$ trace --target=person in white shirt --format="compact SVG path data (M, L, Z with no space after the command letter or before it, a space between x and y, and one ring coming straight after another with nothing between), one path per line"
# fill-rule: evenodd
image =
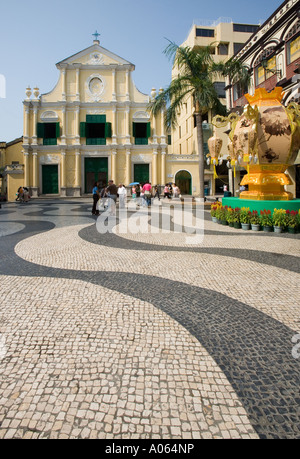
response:
M119 207L121 208L125 208L126 201L127 195L127 191L124 185L123 184L119 184L118 190L119 202Z

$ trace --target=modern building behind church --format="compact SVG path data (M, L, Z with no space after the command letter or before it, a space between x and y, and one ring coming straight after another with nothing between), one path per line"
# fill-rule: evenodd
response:
M23 167L20 161L19 169L24 171L14 181L15 190L9 192L9 200L15 195L18 185L27 186L30 190L32 196L70 196L77 197L90 194L94 183L100 181L104 186L110 178L116 183L128 185L133 181L141 182L150 181L153 185L166 183L166 167L167 139L162 113L156 118L151 117L147 109L151 97L155 96L155 89L150 96L140 92L133 83L132 74L135 68L133 64L100 46L100 42L96 39L91 46L58 63L59 77L56 85L50 93L40 95L38 88L27 88L24 102Z

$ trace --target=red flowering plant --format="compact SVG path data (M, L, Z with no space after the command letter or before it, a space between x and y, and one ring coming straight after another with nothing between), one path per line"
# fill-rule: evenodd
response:
M238 207L237 206L234 210L233 221L235 223L239 223L240 221L240 213L241 209Z
M211 217L216 217L216 213L217 211L222 205L220 201L218 201L214 202L211 206Z
M297 211L290 210L286 210L286 226L292 228L294 228L298 226L299 222L299 215Z
M217 209L216 213L216 217L219 219L217 220L226 221L226 217L227 211L228 206L221 206Z
M261 224L264 226L273 226L273 220L272 215L270 210L267 210L265 209L260 211L261 217Z
M261 221L260 217L258 213L258 211L254 210L251 212L250 219L250 223L254 225L260 225Z

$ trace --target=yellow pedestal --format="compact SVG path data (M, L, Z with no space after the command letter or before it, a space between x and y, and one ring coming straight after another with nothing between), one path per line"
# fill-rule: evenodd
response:
M248 191L245 191L240 194L240 198L244 199L261 200L278 200L287 201L293 199L293 194L284 190L284 186L292 184L291 180L284 172L288 166L284 165L271 166L266 165L249 166L249 173L242 179L241 185L248 185Z

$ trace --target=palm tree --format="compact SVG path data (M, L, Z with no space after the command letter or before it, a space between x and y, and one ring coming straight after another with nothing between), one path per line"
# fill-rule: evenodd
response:
M200 198L204 198L204 151L202 126L203 116L212 110L217 114L226 115L226 108L221 103L214 85L214 77L220 74L220 67L216 68L211 53L211 46L198 49L193 49L189 47L179 46L170 41L164 52L171 59L173 59L173 68L178 69L178 75L174 78L166 89L160 92L156 98L149 105L149 109L155 117L165 107L165 123L167 128L175 128L177 124L178 116L182 106L188 97L192 97L194 108L194 113L196 120L199 161Z
M213 63L213 71L220 74L221 76L229 78L228 79L230 87L235 85L235 83L239 85L243 94L245 94L248 90L249 85L251 78L250 69L240 61L233 56L228 60L224 62ZM230 90L230 108L232 107L231 92Z

